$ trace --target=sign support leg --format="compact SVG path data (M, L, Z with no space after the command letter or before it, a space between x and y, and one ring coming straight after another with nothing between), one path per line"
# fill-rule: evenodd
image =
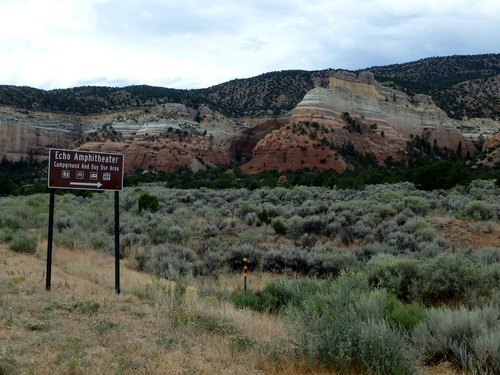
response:
M52 254L53 232L54 211L55 195L55 189L50 189L49 213L48 233L47 254L46 278L46 289L48 292L51 288L51 276Z
M119 191L115 191L115 289L117 294L120 294L120 254L119 231Z

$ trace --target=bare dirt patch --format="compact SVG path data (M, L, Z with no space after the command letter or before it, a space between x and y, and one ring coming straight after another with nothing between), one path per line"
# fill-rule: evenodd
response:
M454 249L460 249L467 248L478 249L489 246L493 246L500 247L500 224L492 221L485 222L483 221L469 221L447 216L437 216L433 217L427 217L426 219L438 233L451 243Z

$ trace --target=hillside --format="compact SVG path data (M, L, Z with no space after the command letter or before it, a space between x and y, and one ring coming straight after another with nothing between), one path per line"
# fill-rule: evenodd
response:
M81 87L47 91L26 87L0 86L0 104L21 108L77 114L92 114L141 107L148 107L163 103L181 103L193 108L198 108L201 103L207 105L212 109L232 117L280 115L294 108L309 90L315 87L326 87L332 70L310 71L295 70L268 73L246 79L238 79L205 89L187 90L146 86L132 86L121 88L97 87ZM377 79L415 93L431 94L437 104L451 117L457 118L468 117L479 117L500 118L499 90L500 54L488 54L486 55L436 57L409 63L369 68Z
M475 181L467 186L430 192L419 191L411 183L372 185L361 190L302 187L249 189L166 189L161 184L127 188L120 194L121 252L121 295L114 294L114 260L111 254L113 192L84 196L57 193L51 292L45 292L45 272L48 194L0 198L0 374L308 374L356 374L415 375L456 373L444 361L486 375L498 374L494 353L500 323L498 319L498 272L500 261L499 188L491 181ZM242 258L249 258L248 292L242 291ZM147 196L157 200L157 207L140 203ZM347 347L352 356L346 357L334 355ZM435 345L445 345L446 355L434 350ZM463 333L464 323L471 328Z
M0 276L0 374L7 374L203 374L294 374L290 371L293 366L283 366L261 354L255 344L277 348L280 344L283 351L291 349L282 323L274 316L257 314L222 303L216 305L209 299L197 296L193 289L170 281L135 271L122 264L121 280L122 292L119 296L114 293L114 257L91 251L56 247L54 253L52 291L46 293L44 280L46 244L41 244L34 255L15 254L0 243L0 254L3 260ZM236 282L233 277L224 281L229 284Z
M436 57L423 59L415 62L368 68L375 75L376 79L387 84L410 92L431 95L438 106L446 111L451 118L474 117L487 117L496 119L500 118L500 54L487 54L485 55Z

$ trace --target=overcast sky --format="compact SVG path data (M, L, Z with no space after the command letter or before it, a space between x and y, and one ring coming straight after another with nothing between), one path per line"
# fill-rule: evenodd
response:
M144 84L177 88L202 88L237 78L245 78L272 71L293 69L316 70L329 68L340 69L358 69L372 66L413 61L426 57L500 52L500 0L192 0L0 0L0 84L23 85L46 89L91 85L120 86Z

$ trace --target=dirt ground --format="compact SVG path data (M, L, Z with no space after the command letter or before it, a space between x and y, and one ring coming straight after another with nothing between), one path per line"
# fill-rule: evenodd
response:
M448 216L434 217L426 217L426 219L438 233L451 243L454 249L465 249L467 248L478 249L489 246L500 247L500 224L493 222L484 222L468 221Z

